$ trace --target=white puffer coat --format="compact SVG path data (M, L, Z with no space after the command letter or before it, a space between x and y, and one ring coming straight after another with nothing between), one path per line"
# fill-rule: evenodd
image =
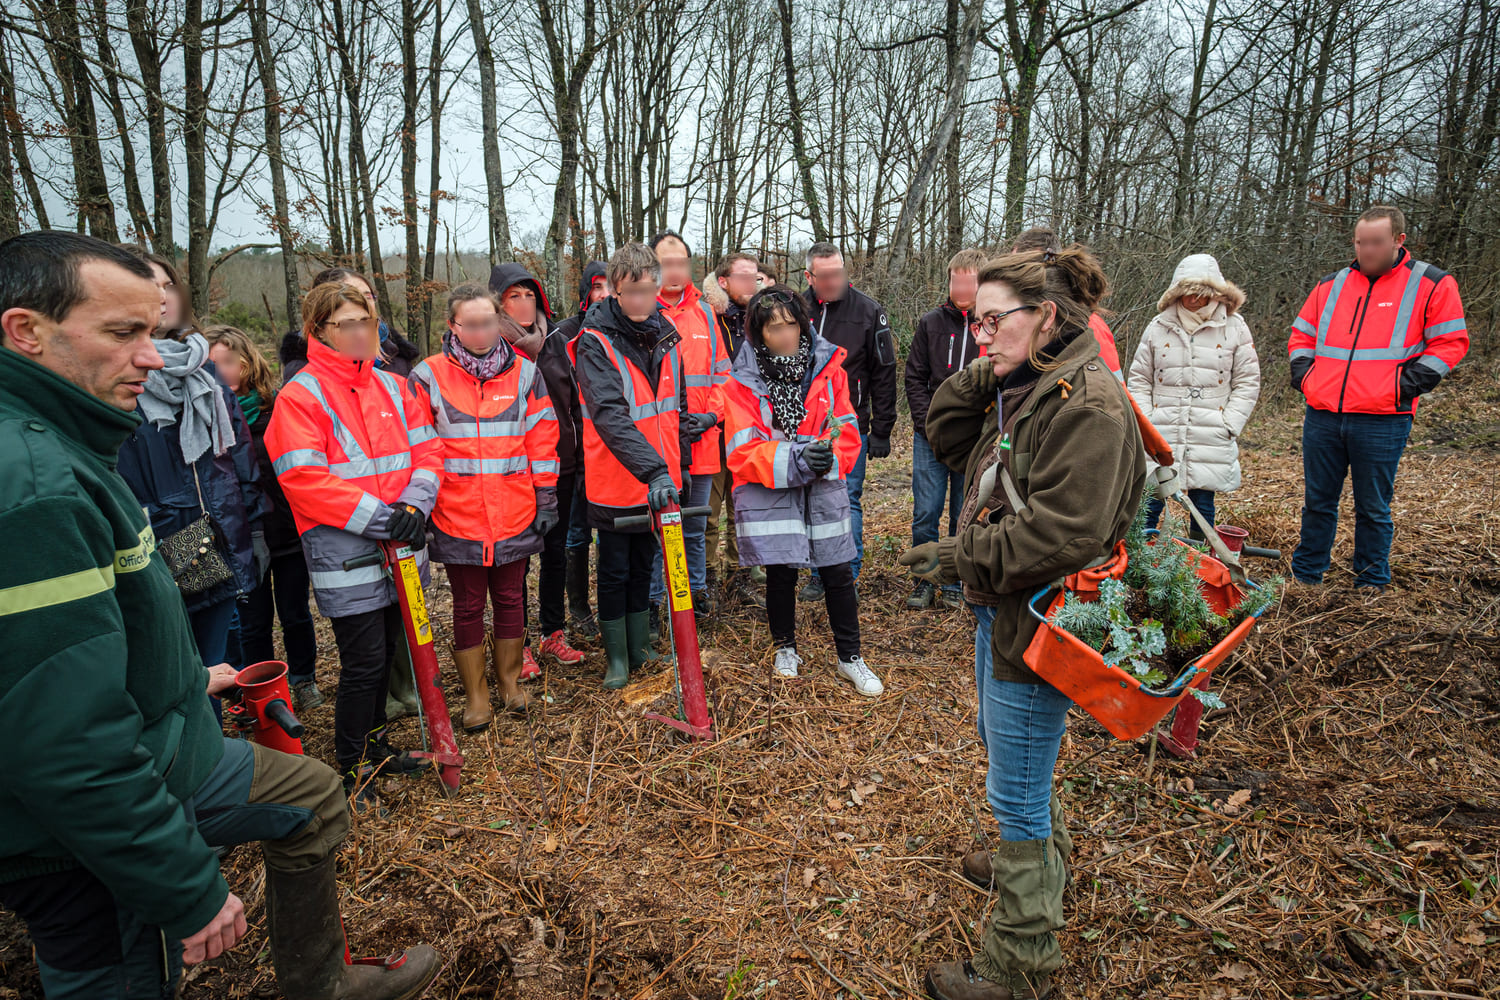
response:
M1172 448L1185 488L1232 492L1242 483L1237 440L1251 415L1259 394L1260 369L1250 330L1239 312L1245 293L1219 275L1216 261L1207 267L1199 262L1206 254L1182 262L1199 264L1196 268L1179 267L1172 286L1159 302L1160 311L1144 332L1130 368L1127 387ZM1220 304L1211 317L1189 335L1177 311L1177 300L1188 294L1209 295Z

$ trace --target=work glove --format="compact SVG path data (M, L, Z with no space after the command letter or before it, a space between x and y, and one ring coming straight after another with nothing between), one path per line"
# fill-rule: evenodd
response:
M891 445L889 436L871 435L868 439L868 447L867 454L869 459L883 459L891 455Z
M688 435L690 443L696 444L705 433L718 424L718 417L712 413L688 413L687 422Z
M425 517L418 509L410 505L397 502L390 505L390 516L387 523L387 530L391 539L406 545L414 551L419 551L426 547Z
M546 536L559 523L559 512L555 509L538 508L532 526L535 533L541 536Z
M804 462L812 473L817 476L821 476L830 471L834 463L834 458L831 443L824 440L818 440L803 446L801 454Z
M1439 373L1425 366L1416 365L1415 361L1420 359L1414 359L1401 365L1398 382L1399 390L1398 408L1404 409L1421 396L1435 389L1441 381L1442 377Z
M269 548L263 531L254 531L251 536L252 542L252 562L255 579L258 583L264 580L269 570L271 559Z
M981 356L968 364L966 368L966 376L974 387L983 395L992 395L998 391L999 381L994 374L994 359L986 356Z
M913 578L938 586L956 583L956 579L946 575L940 559L940 542L929 542L911 547L899 557L898 562L906 567Z
M669 473L665 471L656 475L648 484L647 504L652 511L659 511L668 505L679 503L680 499L679 492Z

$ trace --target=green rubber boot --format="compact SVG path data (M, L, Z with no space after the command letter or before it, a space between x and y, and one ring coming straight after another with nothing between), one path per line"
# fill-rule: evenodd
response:
M627 628L629 665L632 670L637 669L653 658L653 649L654 643L650 635L650 610L627 615L625 620Z
M626 686L629 681L631 659L627 639L627 620L622 618L613 620L599 620L600 637L607 657L607 667L602 687L607 690L617 690Z

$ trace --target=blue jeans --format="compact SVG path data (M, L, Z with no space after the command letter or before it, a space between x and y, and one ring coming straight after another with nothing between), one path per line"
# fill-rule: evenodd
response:
M217 604L211 605L189 614L190 625L200 657L205 665L211 667L226 662L227 645L237 610L237 602L233 597ZM219 698L208 697L217 718L222 725L222 705Z
M964 500L964 482L963 475L950 469L937 460L925 436L917 432L914 436L912 468L913 517L912 546L938 541L945 504L948 508L948 523L946 535L954 535ZM962 587L956 583L942 586L945 591L960 592Z
M37 946L37 963L45 995L51 1000L165 1000L175 996L181 969L181 944L156 927L144 923L85 870L78 869L4 885L6 903L25 919ZM209 846L216 847L262 840L268 863L286 871L309 867L332 852L348 830L347 808L339 781L330 769L313 759L256 749L247 740L225 739L223 758L192 797L183 803L185 813Z
M868 436L862 436L859 456L854 466L846 475L846 486L851 508L851 526L856 548L856 554L850 565L854 578L858 578L862 564L864 551L862 497L867 466ZM814 568L811 575L818 577L818 570ZM850 424L846 431L854 426Z
M987 798L1004 841L1047 840L1052 834L1050 806L1054 774L1071 701L1048 683L1031 684L996 680L993 676L991 638L995 608L972 605L977 621L975 632L975 672L978 695L978 733L988 752Z
M1390 508L1398 465L1412 426L1412 415L1340 414L1308 407L1305 413L1302 442L1305 490L1300 539L1292 560L1293 577L1303 582L1318 583L1328 569L1337 528L1339 503L1346 475L1351 481L1355 511L1353 567L1356 586L1384 587L1391 581L1389 554L1394 531Z
M708 517L704 515L684 518L683 525L684 542L690 587L694 595L706 591L706 554L705 535ZM692 483L688 496L684 498L683 507L708 507L711 495L714 476L705 473L691 477ZM651 589L651 602L659 605L665 595L662 560L658 553L654 561Z
M1215 491L1190 488L1187 492L1188 499L1211 526L1215 524ZM1147 529L1156 528L1166 504L1153 494L1147 498L1147 514L1146 525ZM1187 529L1190 536L1196 538L1201 534L1195 522L1189 521ZM1178 507L1173 512L1184 519L1188 518L1187 513Z

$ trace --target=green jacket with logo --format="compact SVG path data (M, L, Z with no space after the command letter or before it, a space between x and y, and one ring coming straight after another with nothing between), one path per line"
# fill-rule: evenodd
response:
M0 731L8 734L11 763L0 770L0 882L83 866L101 880L124 907L175 937L200 931L219 911L228 893L215 857L185 813L184 805L221 759L224 740L206 695L207 674L193 639L181 594L161 556L143 509L115 468L116 454L141 419L104 402L15 352L0 346L0 537L7 547L0 571Z
M985 522L960 525L957 535L941 539L940 558L950 575L998 599L992 635L993 675L999 681L1041 683L1022 658L1039 625L1026 606L1038 588L1049 585L1109 554L1124 536L1141 500L1147 462L1133 411L1122 387L1100 358L1097 340L1085 334L1071 340L1057 357L1058 367L1044 374L1019 407L1001 451L1001 463L1010 469L1026 511L1012 512L998 482L989 508L999 512ZM1000 439L995 379L981 359L945 381L935 393L927 416L927 437L937 458L973 482L975 470Z

